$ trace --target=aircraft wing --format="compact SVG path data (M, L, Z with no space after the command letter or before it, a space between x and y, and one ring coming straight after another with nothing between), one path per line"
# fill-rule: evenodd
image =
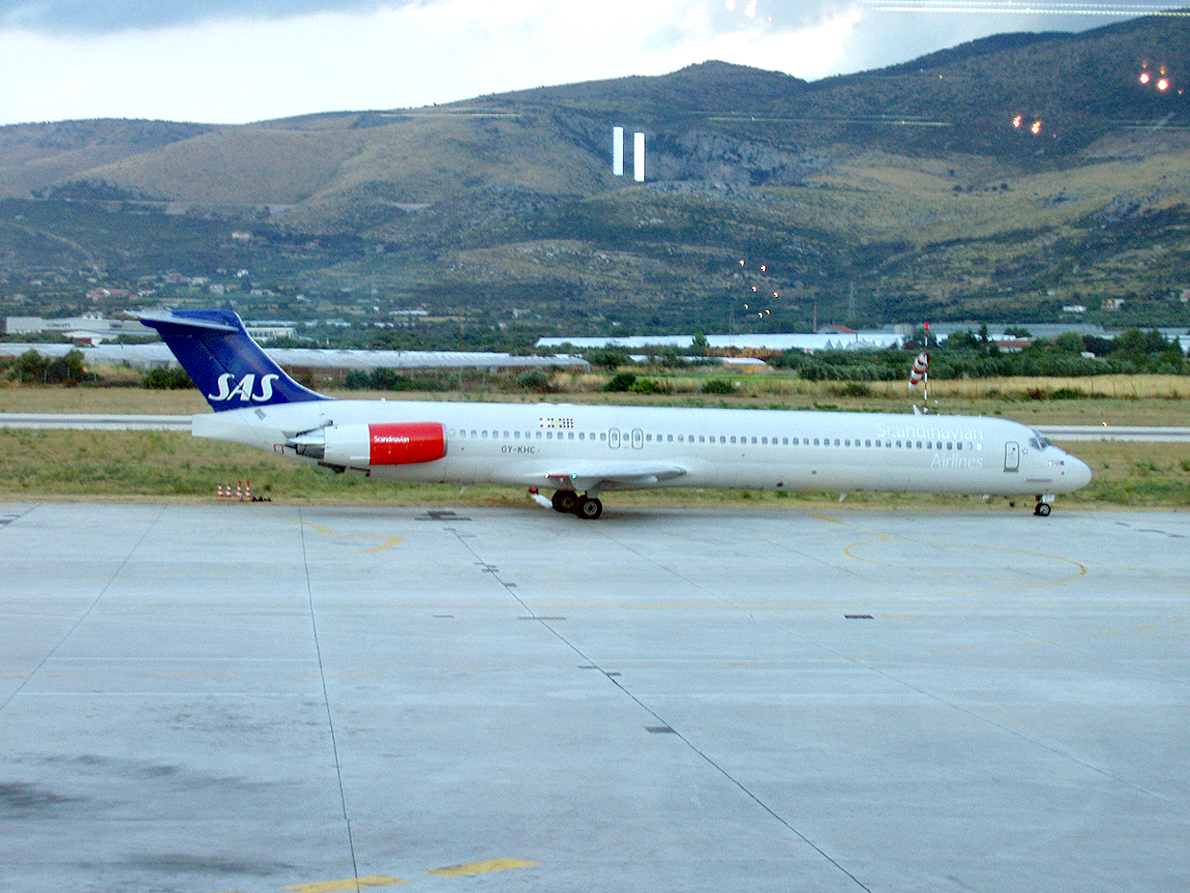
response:
M679 465L667 462L574 460L560 462L556 469L548 471L543 475L547 486L559 488L572 488L578 491L605 490L643 489L686 474L687 469Z

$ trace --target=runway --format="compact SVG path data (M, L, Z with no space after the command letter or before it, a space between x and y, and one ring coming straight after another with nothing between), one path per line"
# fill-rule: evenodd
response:
M112 414L46 413L0 413L0 428L10 428L52 430L115 430L122 431L145 430L191 430L193 415Z
M1048 520L1021 512L610 510L595 524L537 508L431 510L235 504L210 506L0 503L0 889L274 893L368 889L422 891L1029 891L1185 891L1190 885L1190 514L1067 511L1060 503Z

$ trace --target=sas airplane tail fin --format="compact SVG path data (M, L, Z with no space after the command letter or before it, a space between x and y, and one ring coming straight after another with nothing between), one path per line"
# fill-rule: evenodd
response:
M236 312L222 310L195 310L140 314L141 323L156 329L182 366L216 412L247 407L328 399L300 385L281 369L250 336Z

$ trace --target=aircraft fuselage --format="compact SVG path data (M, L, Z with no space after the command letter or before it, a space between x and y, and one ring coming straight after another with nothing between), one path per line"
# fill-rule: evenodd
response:
M722 487L800 491L878 491L1005 495L1060 494L1083 487L1091 477L1086 465L1018 422L986 417L711 409L343 400L247 408L194 417L195 435L232 441L340 469L366 472L382 480L558 486L559 476L572 476L575 489L621 490L648 487ZM367 426L437 422L442 428L443 448L441 458L400 464L371 462ZM294 440L315 431L328 444L347 441L346 451L302 455ZM360 432L351 451L351 431Z

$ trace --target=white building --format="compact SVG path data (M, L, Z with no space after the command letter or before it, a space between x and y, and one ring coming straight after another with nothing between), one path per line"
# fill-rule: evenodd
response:
M108 319L97 315L57 319L46 319L39 317L7 317L5 329L7 335L57 334L76 342L95 345L115 340L122 336L153 337L157 333L136 320Z

